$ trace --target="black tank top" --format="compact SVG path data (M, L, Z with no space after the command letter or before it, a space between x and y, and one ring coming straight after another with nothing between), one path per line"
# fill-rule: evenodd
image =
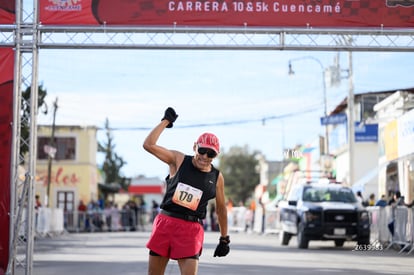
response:
M166 193L160 206L161 209L182 214L196 216L203 220L206 216L207 206L209 200L215 198L216 194L216 185L219 173L219 170L212 165L212 168L210 172L202 172L192 164L192 156L186 155L183 162L175 175L171 179L168 175L166 178L167 187L166 188Z

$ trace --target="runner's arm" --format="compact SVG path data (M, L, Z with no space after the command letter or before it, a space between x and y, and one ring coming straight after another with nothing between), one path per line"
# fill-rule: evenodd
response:
M228 236L228 223L227 210L225 202L224 185L224 178L221 172L220 172L217 183L216 188L216 210L219 226L220 233L222 237L224 237Z

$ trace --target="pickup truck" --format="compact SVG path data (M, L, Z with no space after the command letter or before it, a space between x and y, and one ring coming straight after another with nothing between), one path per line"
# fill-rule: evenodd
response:
M358 202L351 188L337 184L304 183L306 184L298 184L293 187L286 200L280 201L278 206L280 210L280 243L287 246L292 236L297 236L297 247L303 249L308 248L309 241L314 240L327 240L334 241L336 247L342 247L345 241L355 241L360 245L368 245L370 242L370 220L368 211Z

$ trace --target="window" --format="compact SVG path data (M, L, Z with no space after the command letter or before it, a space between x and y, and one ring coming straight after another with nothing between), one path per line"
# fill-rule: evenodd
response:
M376 113L374 110L374 105L386 98L389 95L363 95L361 98L361 121L369 120L371 117L371 119L375 117Z
M65 211L74 211L74 192L70 191L61 191L57 192L57 208L63 209Z
M304 201L317 202L329 201L349 203L355 203L356 201L355 197L351 189L347 188L337 188L315 187L306 187L304 190L303 199Z
M54 158L56 160L75 160L76 152L76 137L55 137L54 140L56 151ZM39 160L44 160L48 159L47 146L50 145L50 137L38 137L38 143L37 154Z

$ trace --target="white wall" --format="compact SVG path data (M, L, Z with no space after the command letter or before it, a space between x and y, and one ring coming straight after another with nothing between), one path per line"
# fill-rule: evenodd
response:
M363 195L367 198L373 192L378 199L378 174L372 172L377 171L378 167L378 144L374 142L354 142L354 182L349 185L359 184L363 180ZM349 155L347 149L337 156L336 161L337 180L339 181L348 183L349 175ZM367 179L365 183L364 178Z
M373 142L356 142L355 145L354 170L355 181L358 181L369 174L373 171L378 171L378 144ZM364 186L363 192L364 198L368 198L371 193L374 193L376 198L378 198L378 174L373 175L375 176L367 177L367 181Z
M349 156L348 151L345 151L340 154L337 155L335 163L337 179L337 181L341 182L348 183L349 171L349 160L348 162Z

